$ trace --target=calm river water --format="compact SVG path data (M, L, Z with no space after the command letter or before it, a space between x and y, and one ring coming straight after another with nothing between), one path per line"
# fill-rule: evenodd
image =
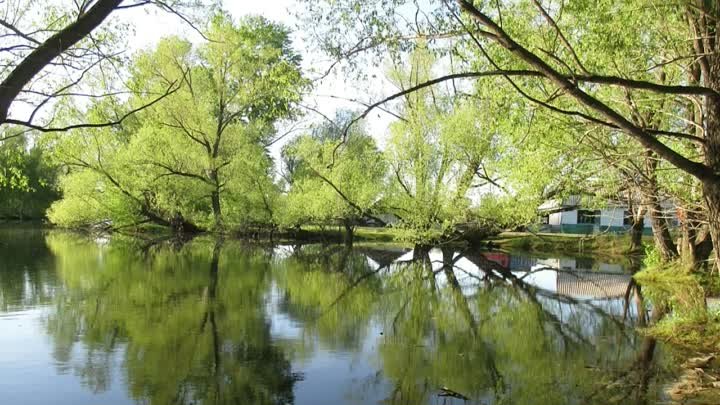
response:
M58 231L4 230L0 232L0 404L120 405L125 404L314 404L506 404L519 405L656 404L664 402L663 385L669 378L669 357L654 342L633 332L648 316L624 266L586 258L533 257L526 255L432 250L420 253L397 248L358 247L351 251L337 245L253 245L237 241L198 238L185 244L171 242L153 243L119 237L93 238ZM494 262L502 270L486 271Z

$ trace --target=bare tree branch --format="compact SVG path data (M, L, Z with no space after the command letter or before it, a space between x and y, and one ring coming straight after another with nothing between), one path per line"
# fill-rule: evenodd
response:
M9 109L12 103L21 91L30 81L56 58L88 35L104 21L109 15L123 0L98 0L87 12L82 14L73 22L45 41L18 64L0 85L0 124L7 123Z
M17 125L21 126L42 132L60 132L84 128L100 128L119 125L128 118L140 111L150 107L179 90L180 86L176 86L177 81L172 83L165 93L148 103L127 112L116 120L102 123L87 123L77 124L61 127L46 127L41 125L37 125L27 121L12 119L7 119L3 122L7 124Z

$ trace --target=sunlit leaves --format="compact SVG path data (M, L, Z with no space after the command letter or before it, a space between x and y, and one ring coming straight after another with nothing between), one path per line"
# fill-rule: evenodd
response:
M171 88L177 89L168 97L141 112L120 129L89 130L60 137L56 143L58 160L72 168L73 172L91 171L98 175L98 183L65 181L64 185L67 198L82 194L84 199L71 203L58 203L51 216L63 225L87 225L86 214L75 211L91 201L114 209L91 210L97 220L111 220L120 226L142 220L148 213L167 222L180 217L204 229L221 227L226 223L238 227L273 223L279 191L272 178L273 163L265 146L274 141L276 121L296 115L295 104L308 84L300 72L298 54L291 50L287 28L258 17L248 17L234 23L228 13L219 13L210 21L207 34L211 40L198 46L178 37L164 38L155 48L138 54L132 67L131 86L137 91L126 103L134 107L145 105ZM105 100L92 106L90 114L112 114L117 106ZM115 205L115 200L125 205L124 211Z

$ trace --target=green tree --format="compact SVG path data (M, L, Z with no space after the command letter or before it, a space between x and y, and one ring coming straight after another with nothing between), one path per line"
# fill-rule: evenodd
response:
M373 138L359 125L352 126L348 132L343 132L353 117L349 112L339 114L335 121L318 126L312 133L301 136L285 147L283 151L287 168L290 172L289 185L284 222L289 225L307 223L314 223L322 225L340 223L345 229L345 242L352 245L354 227L369 219L384 223L376 216L382 213L379 207L383 195L386 173L386 163Z
M57 168L50 164L46 151L41 145L28 146L27 138L23 136L8 140L0 145L0 166L2 170L0 177L0 218L29 219L42 219L51 203L59 197L56 187Z
M501 222L501 208L509 201L526 208L522 195L511 192L508 186L513 180L503 169L503 159L510 160L514 157L511 139L506 132L515 130L504 124L500 111L502 107L492 96L461 100L456 90L426 88L404 94L398 115L403 118L391 124L386 154L389 163L391 184L385 203L392 213L401 219L401 228L408 230L408 238L418 243L429 244L450 237L458 226L471 222L478 225L480 216L486 217L482 227ZM430 79L436 61L429 48L418 48L410 56L406 66L390 72L390 78L399 89L409 89ZM490 206L495 212L485 216Z
M176 38L163 39L156 49L139 55L133 70L133 87L148 93L160 92L177 82L184 85L172 95L136 116L136 120L119 134L114 130L107 129L60 138L58 149L61 162L81 168L70 175L80 178L63 183L66 195L78 194L82 202L67 200L54 207L51 217L64 224L76 214L73 208L87 205L87 194L107 193L108 188L130 208L131 215L112 215L113 210L101 210L106 219L148 220L186 230L226 228L226 216L232 225L241 226L272 223L278 190L272 179L273 164L266 147L273 142L277 122L295 115L294 107L307 83L300 73L300 58L290 47L286 28L258 17L246 18L236 25L227 14L217 14L211 22L207 33L213 40L194 49L189 42ZM102 188L94 187L88 177L104 177ZM136 96L129 103L143 105L149 100ZM101 194L92 199L105 206Z
M349 66L362 70L361 55L366 48L396 57L414 46L414 38L430 38L437 53L453 58L452 69L402 91L399 95L458 79L482 80L501 76L510 90L552 116L581 123L589 129L605 127L604 137L613 137L620 132L633 141L636 155L646 154L651 162L660 160L688 176L702 189L702 215L707 223L716 255L720 253L720 186L719 169L720 121L714 111L720 110L717 47L717 26L718 4L701 0L655 1L579 1L558 7L539 0L484 2L458 0L454 2L432 1L421 3L399 0L366 2L336 1L308 5L305 15L308 22L329 21L328 25L313 31L323 48L338 58L352 58ZM647 111L661 111L660 120L647 120ZM575 145L580 142L585 131L576 131ZM546 134L546 142L554 143L553 134ZM408 15L423 15L422 22ZM398 97L394 95L372 106Z

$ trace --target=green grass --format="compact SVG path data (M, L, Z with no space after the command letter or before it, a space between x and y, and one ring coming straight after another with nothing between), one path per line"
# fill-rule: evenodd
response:
M706 292L703 277L694 272L679 260L675 262L652 265L634 276L635 280L643 286L643 295L657 308L667 308L668 314L663 318L643 331L665 342L691 350L711 352L720 350L720 312L716 309L708 309L705 302Z
M654 325L644 330L644 332L653 336L662 341L687 349L694 351L707 352L716 352L720 351L720 313L717 311L707 311L705 315L695 317L686 315L681 315L673 313Z
M354 242L361 242L388 243L400 243L399 238L399 234L396 229L383 227L356 227L354 235ZM342 241L344 236L344 230L338 227L303 226L299 235L301 239L309 238L310 239L321 239L337 241Z

